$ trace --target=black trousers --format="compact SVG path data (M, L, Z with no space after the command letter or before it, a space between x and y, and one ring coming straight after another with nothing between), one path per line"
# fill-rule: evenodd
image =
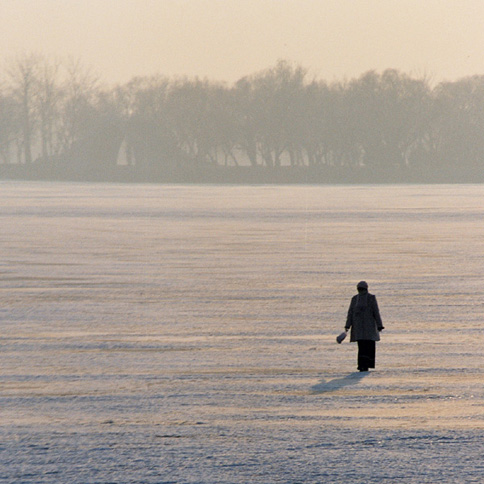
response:
M358 340L358 370L362 371L366 371L370 368L375 368L375 358L376 346L375 341L369 340Z

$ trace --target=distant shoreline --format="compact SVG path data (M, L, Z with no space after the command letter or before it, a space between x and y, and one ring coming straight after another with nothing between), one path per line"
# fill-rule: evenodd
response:
M400 183L419 184L484 183L484 170L466 170L457 174L452 170L445 171L444 169L423 171L411 170L378 170L361 167L357 169L353 167L329 167L285 166L274 168L262 166L213 166L209 165L185 167L184 169L165 169L140 170L135 166L94 167L84 168L61 167L46 163L34 163L30 165L8 164L0 165L0 180L101 182L124 183L223 184L254 184L274 185L285 184L291 185L318 184L396 184Z

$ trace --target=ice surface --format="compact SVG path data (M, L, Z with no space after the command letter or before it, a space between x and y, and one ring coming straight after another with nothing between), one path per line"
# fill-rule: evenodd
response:
M421 483L480 483L484 481L484 391L483 387L484 301L484 185L389 186L192 186L1 182L0 187L0 481L30 483L357 483L390 482ZM343 328L349 301L360 279L367 280L378 301L386 330L377 346L377 369L367 374L356 373L356 347L347 341L337 346L335 338Z

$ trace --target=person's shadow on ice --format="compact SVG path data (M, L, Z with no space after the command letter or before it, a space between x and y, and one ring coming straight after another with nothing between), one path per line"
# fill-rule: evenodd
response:
M319 383L311 387L312 393L322 393L335 391L345 387L358 384L364 377L369 374L366 372L355 372L341 378L337 378L329 381L323 380Z

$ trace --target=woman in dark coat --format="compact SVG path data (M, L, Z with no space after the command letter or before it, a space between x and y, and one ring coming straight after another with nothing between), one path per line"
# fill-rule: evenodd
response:
M358 371L368 371L369 368L375 368L375 342L380 340L379 332L384 329L380 315L376 297L368 292L368 285L365 281L361 281L357 285L358 294L353 297L349 307L347 319L345 326L345 331L351 330L350 342L358 342Z

